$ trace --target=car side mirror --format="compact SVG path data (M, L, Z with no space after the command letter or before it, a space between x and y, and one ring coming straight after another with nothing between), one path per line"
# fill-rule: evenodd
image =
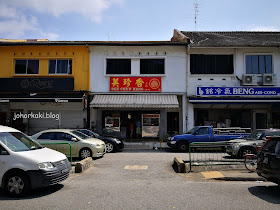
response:
M72 139L71 137L71 141L73 141L77 142L78 141L77 138L73 137Z

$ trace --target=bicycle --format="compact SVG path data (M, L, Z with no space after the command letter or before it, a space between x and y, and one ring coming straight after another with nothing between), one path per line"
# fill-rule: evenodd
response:
M245 162L244 162L246 169L250 171L251 172L255 172L257 167L257 159L258 161L257 155L253 154L245 154L246 158L245 157Z

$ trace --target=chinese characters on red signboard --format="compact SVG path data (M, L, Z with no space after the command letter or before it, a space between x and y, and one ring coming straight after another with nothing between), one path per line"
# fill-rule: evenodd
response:
M135 92L146 92L144 91L153 92L160 92L161 90L161 77L110 77L110 91L116 91Z

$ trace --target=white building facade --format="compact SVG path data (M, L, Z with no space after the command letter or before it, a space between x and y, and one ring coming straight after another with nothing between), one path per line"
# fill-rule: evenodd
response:
M253 129L280 128L280 32L187 32L174 30L173 40L185 39L189 44L187 52L188 67L187 72L187 104L186 108L187 116L187 128L188 130L197 125L211 125L215 127L250 127Z
M90 103L91 111L91 124L93 129L102 134L110 134L126 139L162 138L167 134L180 133L186 131L186 80L187 64L186 43L170 42L100 42L89 47L90 53L90 89L92 98Z

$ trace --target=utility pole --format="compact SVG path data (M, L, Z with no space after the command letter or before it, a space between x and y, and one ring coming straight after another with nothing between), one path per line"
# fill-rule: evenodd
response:
M195 21L195 30L196 32L196 27L198 12L198 7L199 5L196 0L194 4L195 14L195 19L194 17Z

